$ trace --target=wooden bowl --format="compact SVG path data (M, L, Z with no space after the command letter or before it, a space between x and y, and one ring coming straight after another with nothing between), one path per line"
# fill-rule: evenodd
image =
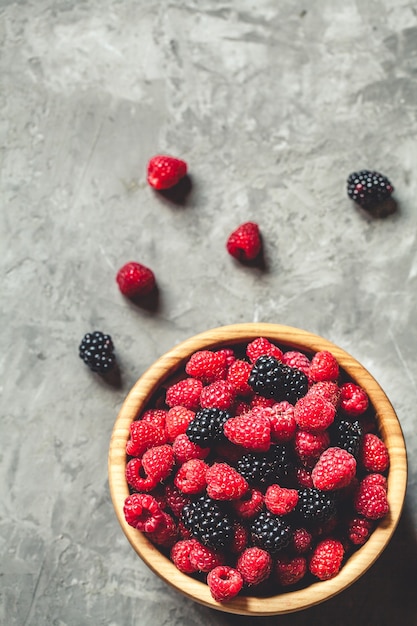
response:
M131 390L122 406L114 426L109 449L109 481L111 495L116 513L124 533L136 552L152 571L179 592L197 602L212 608L231 613L256 616L281 614L302 610L327 600L347 588L368 570L388 544L399 521L405 497L407 477L407 465L405 444L399 422L391 404L381 387L367 370L345 351L323 338L306 331L287 326L262 323L244 323L216 328L194 336L178 345L161 357L144 373ZM157 389L169 378L184 366L191 354L200 349L215 349L249 342L258 337L265 337L283 347L312 353L322 350L329 350L337 359L340 366L352 380L365 389L373 406L381 435L389 451L390 463L388 478L388 497L390 512L378 525L365 545L351 555L337 576L329 580L316 582L304 588L266 597L238 596L223 604L213 600L207 585L183 573L140 532L127 524L124 517L123 506L129 490L125 477L125 470L127 459L125 449L129 436L129 425L143 410Z

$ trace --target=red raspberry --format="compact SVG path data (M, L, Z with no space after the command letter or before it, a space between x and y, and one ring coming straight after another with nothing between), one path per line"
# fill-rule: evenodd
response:
M270 424L268 419L259 415L254 415L250 412L233 418L229 418L225 423L223 429L224 435L233 443L248 449L261 452L269 450L271 443L271 433Z
M309 371L310 365L310 360L304 353L297 351L288 351L283 354L282 358L282 362L287 365L294 368L301 370L307 376Z
M313 467L320 456L330 445L330 436L326 430L313 432L310 432L302 430L297 430L294 439L294 447L296 455L303 465L307 467Z
M247 413L250 411L251 407L249 403L242 400L235 402L234 409L234 416L237 416L242 414Z
M198 569L191 562L190 558L191 552L193 548L199 542L195 539L178 540L171 548L170 557L172 561L178 569L184 573L189 574L195 573Z
M365 544L369 537L372 531L374 524L372 521L363 517L358 516L351 519L348 524L348 528L347 532L349 540L356 546L360 546Z
M160 446L156 446L147 450L142 457L142 466L147 475L158 482L165 480L172 471L175 461L174 453L171 445L165 444Z
M316 352L311 361L308 377L312 382L327 381L333 381L337 379L339 375L339 368L336 358L328 351L325 350Z
M167 411L163 409L149 409L143 413L141 420L144 422L148 422L152 424L162 431L165 431L165 426Z
M239 517L245 519L250 519L254 517L261 511L263 507L264 497L261 491L251 488L246 491L242 498L233 502L233 508Z
M377 473L385 472L389 465L389 454L384 442L376 435L372 433L368 433L363 436L359 456L360 461L363 466L368 472Z
M234 534L232 542L230 546L230 551L234 554L239 554L247 547L249 539L249 531L247 526L238 521L234 521L233 526L233 532Z
M311 470L305 467L299 466L295 468L295 473L298 484L301 487L309 488L313 487L312 477L311 474Z
M199 408L200 395L203 388L203 384L200 380L192 378L186 378L174 384L167 389L166 394L166 402L169 407L179 406L180 405L194 411Z
M241 554L238 559L236 567L242 576L245 584L250 585L257 585L268 578L271 572L273 563L271 555L266 551L258 547L247 547Z
M246 261L255 259L260 253L262 246L261 236L258 225L252 222L247 222L242 224L235 230L231 233L227 241L226 247L230 255L241 261Z
M362 481L362 485L377 485L382 486L387 492L387 479L384 475L377 473L372 473L365 476Z
M277 360L282 360L283 354L282 350L275 345L267 339L260 336L248 344L246 349L246 353L251 362L255 363L260 356L267 355L274 356Z
M163 522L163 513L158 503L154 497L148 494L144 494L134 493L126 498L124 504L124 515L128 524L140 531L149 532L155 531Z
M340 541L329 538L319 542L314 549L309 564L309 569L311 573L320 580L327 580L332 578L339 572L344 556L344 549L343 545Z
M180 465L192 459L205 459L210 452L210 448L203 448L190 441L188 437L184 432L176 437L172 444L177 465Z
M311 546L312 539L312 535L304 528L296 528L293 533L293 539L292 541L294 549L297 554L303 554L308 552Z
M126 446L126 453L130 456L140 456L148 449L156 445L162 444L166 442L166 436L165 431L146 421L138 420L131 423L130 428L130 436Z
M192 354L184 369L189 376L199 379L205 384L211 383L217 380L225 379L227 372L227 358L225 353L220 351L216 352L208 350L201 350Z
M191 501L189 496L186 495L181 491L173 484L167 484L165 487L165 497L167 504L172 511L176 518L180 518L182 511L183 507Z
M209 466L202 459L192 459L185 462L179 469L174 479L175 486L182 492L186 494L196 494L204 491L207 483L206 475Z
M314 487L323 491L330 491L345 487L350 484L356 473L356 460L353 455L344 449L337 447L330 447L322 453L312 472L312 478Z
M172 443L178 435L183 434L186 432L188 425L195 416L195 412L182 406L175 406L170 408L166 415L166 429L168 441Z
M230 366L228 370L226 380L233 386L235 393L243 396L252 395L252 389L247 382L252 368L251 364L246 361L236 359Z
M208 572L217 567L224 564L225 558L222 554L204 545L197 541L192 548L190 556L190 563L196 568L195 571Z
M163 513L163 521L161 525L154 531L146 534L150 541L159 546L166 548L170 548L174 545L177 540L178 536L178 528L175 522L171 516L166 513Z
M212 596L215 601L220 602L226 601L236 596L242 588L243 584L243 577L236 569L226 565L221 565L210 571L207 576L207 582Z
M316 383L311 386L308 392L309 396L315 395L319 395L325 400L329 402L336 407L338 406L340 395L340 391L339 387L336 382L330 381L322 381Z
M217 352L224 355L226 359L226 361L227 367L231 367L230 366L236 359L233 349L229 348L226 348L222 349L217 351Z
M269 485L265 494L265 506L270 512L276 515L285 515L291 512L297 504L298 500L298 493L297 489L292 489L280 487L278 484Z
M273 407L276 402L273 398L269 398L261 396L257 394L255 394L250 401L250 404L251 408L261 407L264 408L269 408Z
M350 383L345 383L340 386L340 398L339 407L348 415L354 417L358 416L364 413L368 407L369 399L366 392L358 385L348 382Z
M325 400L320 395L310 395L308 392L306 395L298 400L295 405L294 412L295 419L300 429L311 431L326 430L334 421L336 411L334 405Z
M165 155L158 155L151 158L148 164L147 171L147 180L150 186L158 190L168 189L176 185L187 173L187 165L185 161L177 158Z
M305 558L301 556L290 557L288 556L281 556L276 560L275 567L276 577L281 586L289 586L298 583L305 575L307 571L307 562Z
M271 440L278 443L285 443L293 439L296 431L296 422L294 414L294 406L286 401L282 401L273 405L268 413L271 429Z
M224 410L230 409L235 399L235 393L231 384L224 380L220 380L210 384L202 389L200 397L200 404L202 408L216 408Z
M148 492L153 490L158 485L158 479L153 476L143 476L142 459L135 457L126 464L125 475L127 483L136 490L142 492Z
M206 475L207 485L207 493L210 498L217 500L235 500L240 498L245 494L248 489L248 482L233 468L225 463L214 463L207 471Z
M368 485L361 482L354 499L354 506L357 513L371 520L375 520L383 518L389 512L389 506L386 491L383 486L377 485Z
M137 262L129 262L120 268L116 276L116 281L122 294L130 298L148 295L155 287L156 285L155 275L151 269Z

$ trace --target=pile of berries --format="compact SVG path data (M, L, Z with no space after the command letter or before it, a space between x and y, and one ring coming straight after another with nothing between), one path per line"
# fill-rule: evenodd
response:
M126 449L127 456L126 477L131 491L124 504L124 518L169 557L180 571L206 582L214 599L222 603L239 594L273 595L336 576L351 553L366 542L377 524L388 512L387 487L388 451L378 432L374 413L364 390L346 377L332 354L324 350L309 356L297 350L283 350L265 337L259 337L245 345L230 348L197 351L188 360L182 377L166 387L163 394L132 423Z

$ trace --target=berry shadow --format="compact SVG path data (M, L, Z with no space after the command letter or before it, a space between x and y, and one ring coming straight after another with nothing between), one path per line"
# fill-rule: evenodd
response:
M129 300L135 307L145 310L151 313L155 313L159 311L161 303L160 293L159 289L156 284L155 286L149 294L143 296L130 297Z
M104 374L99 374L99 377L106 385L115 389L122 389L122 378L120 368L118 364L116 363L112 370Z
M267 260L263 246L260 252L255 259L247 260L242 257L235 260L236 267L237 266L256 269L263 273L268 273L269 269Z
M383 219L395 214L395 213L399 213L399 206L397 202L391 196L384 201L376 206L365 209L354 203L358 211L362 216L373 219Z
M168 203L174 205L181 207L187 206L186 205L194 185L191 178L187 173L175 186L165 190L159 190L155 192L163 199Z

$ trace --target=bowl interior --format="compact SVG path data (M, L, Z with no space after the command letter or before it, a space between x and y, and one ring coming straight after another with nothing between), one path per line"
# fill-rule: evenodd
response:
M248 323L220 327L196 335L178 345L158 359L142 376L133 387L123 403L114 426L109 449L109 482L111 495L116 514L124 533L134 549L150 569L178 591L197 602L222 611L245 615L271 615L301 610L319 603L337 594L357 580L375 561L384 549L391 538L400 518L405 496L407 477L407 466L405 444L400 425L392 405L381 387L368 371L348 353L322 337L303 330L283 325L260 323ZM248 342L258 337L265 337L286 349L295 349L310 353L328 349L336 358L343 371L355 382L366 390L374 410L380 433L389 451L390 463L388 478L388 497L390 512L378 525L365 545L351 555L337 576L330 580L314 583L304 588L266 597L242 595L224 603L218 603L212 597L207 585L179 571L171 561L140 532L127 524L123 511L124 501L130 492L125 477L125 469L127 460L125 448L129 435L130 424L140 415L156 392L173 376L180 372L193 352L203 349L214 349Z

